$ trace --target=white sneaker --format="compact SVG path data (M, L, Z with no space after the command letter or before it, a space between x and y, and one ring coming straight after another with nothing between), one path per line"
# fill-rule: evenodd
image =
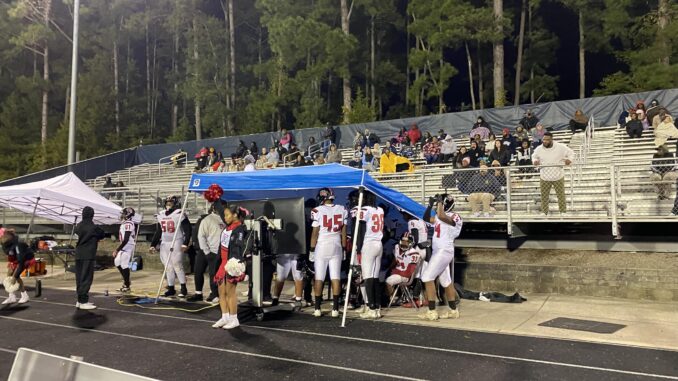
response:
M378 317L377 312L376 310L368 309L367 311L359 315L361 319L377 319Z
M335 318L339 317L339 311L337 310L332 310L331 315L331 317Z
M317 309L315 309L313 313L313 316L316 317L321 317L322 315L321 310Z
M382 318L381 311L382 310L378 309L376 310L377 314L377 318L379 318L377 319Z
M226 325L223 326L223 329L229 330L237 327L240 325L237 316L235 317L231 317Z
M439 316L436 310L427 310L427 311L423 313L418 315L419 318L425 320L434 321L439 319Z
M493 217L492 213L485 213L484 212L483 217L487 218L491 218Z
M459 318L459 313L458 309L452 309L448 306L443 309L443 311L438 316L442 319L455 319Z
M216 297L210 301L212 302L210 303L214 304L218 304L219 303L219 299L220 298Z
M214 328L222 328L226 325L227 325L228 322L229 321L222 318L220 319L211 326Z
M92 310L97 308L93 303L89 302L87 303L76 303L76 308L83 310Z
M18 304L24 304L28 302L29 302L30 299L28 293L24 291L24 292L21 293L21 297L18 302Z
M355 311L359 314L362 314L368 311L370 309L365 305L363 305L355 309Z
M472 213L471 217L479 217L483 214L480 212L474 212L476 213Z
M15 293L10 293L6 299L2 302L2 305L6 305L10 304L18 302L17 301L17 299Z

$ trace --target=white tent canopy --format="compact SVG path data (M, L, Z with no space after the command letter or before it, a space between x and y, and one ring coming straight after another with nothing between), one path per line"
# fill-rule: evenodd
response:
M32 215L35 210L35 216L44 218L68 224L81 221L82 208L89 206L95 210L94 223L107 225L119 223L121 207L103 197L83 183L74 173L69 173L49 179L36 182L4 187L0 187L0 206L13 208Z

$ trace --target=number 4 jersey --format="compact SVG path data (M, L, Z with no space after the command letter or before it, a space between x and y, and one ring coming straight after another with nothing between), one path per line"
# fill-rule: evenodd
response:
M445 214L454 220L455 226L442 222L437 216L435 217L434 232L432 242L432 249L434 253L438 251L454 251L454 240L460 235L462 227L462 219L458 214L449 212Z
M370 241L376 241L381 242L383 237L384 223L384 210L380 207L374 207L368 206L362 208L360 215L360 220L366 222L366 227L364 239L365 242Z
M165 211L157 215L158 222L162 231L161 236L161 242L168 244L171 244L175 232L178 229L176 240L176 242L184 242L184 238L183 232L181 228L181 209L173 210L168 216ZM183 218L188 218L185 214Z
M319 227L319 231L318 242L336 242L341 245L341 231L347 220L347 211L342 205L321 205L311 211L312 227Z

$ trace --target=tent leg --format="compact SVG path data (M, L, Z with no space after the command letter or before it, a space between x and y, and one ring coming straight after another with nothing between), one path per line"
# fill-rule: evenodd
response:
M69 242L69 247L72 243L73 238L74 236L74 232L77 224L78 216L74 217L74 222L72 227L72 231L70 235Z
M168 267L172 260L172 256L174 255L174 245L176 241L177 234L180 228L182 227L178 226L175 229L170 250L170 254L165 265L159 284L155 300L155 304L158 304L160 294L164 281L168 268ZM179 220L180 221L179 225L181 224L185 215L185 210L188 203L188 197L185 197L184 202L182 206L181 212Z
M344 304L342 320L341 327L345 327L346 315L347 314L348 302L351 289L353 267L357 252L357 243L354 241L357 240L359 228L359 220L358 222L359 215L356 215L356 222L354 227L353 240L349 270L348 277L348 281L345 300ZM358 212L362 209L363 201L364 187L359 187Z
M40 199L40 197L39 196L36 200L36 202L32 213L30 222L26 232L25 237L26 241L30 240L29 239L29 235L33 225L37 209Z

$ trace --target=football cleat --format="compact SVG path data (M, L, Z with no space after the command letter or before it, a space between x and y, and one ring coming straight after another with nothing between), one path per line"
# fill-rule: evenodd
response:
M427 310L427 311L417 316L419 317L419 318L424 320L435 321L439 319L439 316L436 310Z

